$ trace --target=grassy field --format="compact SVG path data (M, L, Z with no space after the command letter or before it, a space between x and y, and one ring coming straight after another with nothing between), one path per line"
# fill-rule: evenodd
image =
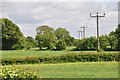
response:
M38 56L36 57L43 56L56 56L68 53L76 53L85 52L89 52L96 53L96 51L73 51L71 50L75 47L67 47L67 49L62 51L52 51L48 50L44 51L39 51L39 49L38 48L34 48L29 50L8 50L0 51L0 56L1 54L2 58L15 58L16 57L17 58L22 57L35 56L35 57ZM109 51L105 52L108 53L109 53ZM110 52L111 52L111 51L110 50ZM115 51L114 50L114 52L115 52ZM117 54L117 51L116 52Z
M92 63L87 62L83 63L79 62L80 63L68 63L52 64L33 64L35 65L29 64L21 65L17 65L1 66L4 67L11 67L20 68L33 72L37 72L35 73L39 74L39 77L46 78L118 78L118 63L116 62L90 62Z
M65 63L49 64L23 64L15 65L11 65L1 66L4 67L10 67L21 68L25 70L27 70L31 72L35 72L40 76L38 77L47 78L117 78L118 76L118 62L75 62L71 63ZM96 51L73 51L71 50L75 47L67 47L67 49L62 51L48 51L50 50L43 51L39 51L39 49L37 48L32 49L28 50L8 50L0 51L0 56L1 54L2 58L17 58L19 59L20 57L37 56L37 57L42 56L59 56L63 54L70 53L76 53L76 54L81 52L86 53L86 52L97 53ZM108 51L104 53L109 53L109 51ZM116 53L118 52L113 52Z
M10 56L10 58L14 57L18 58L16 57L21 57L34 56L39 56L37 57L42 56L49 56L47 55L51 56L55 56L60 55L67 53L80 53L80 51L73 51L71 50L75 47L67 47L67 49L62 51L51 51L49 50L41 51L40 52L38 48L34 48L29 50L8 50L0 51L0 53L4 59L5 56L5 58L9 58Z

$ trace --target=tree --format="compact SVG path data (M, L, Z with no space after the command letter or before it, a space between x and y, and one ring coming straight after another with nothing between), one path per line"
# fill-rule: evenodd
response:
M3 50L16 49L22 49L26 47L25 43L26 44L25 38L23 34L20 30L19 27L10 20L6 18L0 18L0 22L1 20L0 25L2 29L2 36L1 34L2 42L2 48Z
M19 50L23 49L28 48L27 41L26 43L26 38L25 37L23 38L20 37L20 39L19 37L17 43L12 46L12 49Z
M59 28L57 29L56 29L54 33L56 36L58 40L62 40L61 39L65 41L67 45L68 46L72 46L74 43L74 38L70 36L69 30L68 32L65 28Z
M116 50L119 50L120 52L120 24L119 24L115 32L117 38L116 45Z
M54 32L58 40L61 39L65 39L65 38L70 36L69 32L64 28L59 28L54 31L56 32Z
M51 49L54 48L57 40L56 41L56 36L54 34L54 29L46 25L41 26L37 27L36 31L37 31L36 39L38 42L38 46L41 51L42 47L47 47L47 49Z
M105 50L108 45L109 47L109 42L106 35L101 35L100 38L100 48L104 50Z
M30 48L37 47L37 43L35 39L33 37L29 36L26 38L26 42L27 41L29 48L28 46L28 50Z
M84 50L85 48L83 44L84 44L85 40L83 38L81 41L80 39L76 47L76 50Z
M77 46L80 40L78 39L74 39L74 41L73 45L76 46Z
M95 50L97 46L97 39L94 37L92 36L88 38L87 38L86 42L87 40L87 45L89 50Z
M84 39L80 40L79 39L78 45L76 47L77 50L95 50L96 48L96 41L97 41L95 37L91 37L87 38Z
M56 50L65 50L66 48L66 42L65 44L64 40L59 40L57 44L56 45Z
M113 31L109 33L108 38L109 43L111 48L111 50L115 50L116 40L117 40L116 35L114 31Z

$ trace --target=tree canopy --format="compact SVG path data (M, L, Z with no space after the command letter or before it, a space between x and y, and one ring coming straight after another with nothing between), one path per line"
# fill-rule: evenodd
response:
M69 46L73 45L74 41L74 38L70 36L69 30L68 32L65 28L59 28L57 29L56 29L54 33L56 36L58 40L62 40L61 39L65 41L67 45L68 46Z
M0 18L0 25L2 29L2 36L1 34L2 42L2 49L6 49L4 50L9 49L23 49L25 46L25 38L23 34L20 30L19 27L10 20L6 18Z
M55 47L56 40L56 36L54 34L54 29L46 25L41 26L37 27L36 32L37 30L36 40L38 40L38 46L41 51L42 47L47 47L47 49L51 49Z
M115 32L117 40L116 42L117 42L116 46L117 50L120 50L120 24L119 24Z

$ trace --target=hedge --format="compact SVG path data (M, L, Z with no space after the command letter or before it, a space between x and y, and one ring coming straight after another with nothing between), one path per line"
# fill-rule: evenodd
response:
M56 63L71 62L95 62L110 61L118 61L118 53L108 53L100 52L102 53L98 52L100 53L94 53L90 52L92 53L77 53L79 54L75 53L70 53L64 54L60 56L55 56L41 57L30 57L32 56L28 57L14 58L2 58L1 63L2 65L17 64L28 64L43 63Z

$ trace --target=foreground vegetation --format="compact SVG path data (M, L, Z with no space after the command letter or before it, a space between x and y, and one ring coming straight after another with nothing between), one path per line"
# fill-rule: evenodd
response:
M35 80L37 78L37 74L35 74L34 72L26 71L22 70L24 69L16 68L11 68L3 67L2 70L2 74L0 71L0 76L2 76L2 79L5 80L20 80L24 78L27 80Z
M35 72L38 74L38 77L47 78L118 78L118 63L116 62L90 62L92 63L86 62L82 63L82 62L77 63L77 62L75 63L67 63L51 64L36 64L32 65L34 64L17 65L2 66L3 68L7 67L8 68L20 68L28 71Z

